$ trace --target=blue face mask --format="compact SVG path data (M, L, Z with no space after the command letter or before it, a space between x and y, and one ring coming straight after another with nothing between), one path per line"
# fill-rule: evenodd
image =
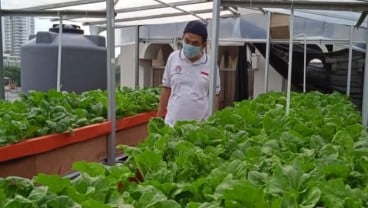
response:
M190 59L191 58L193 58L197 56L198 54L199 56L200 50L201 48L197 46L193 46L184 42L183 45L183 51L186 57Z

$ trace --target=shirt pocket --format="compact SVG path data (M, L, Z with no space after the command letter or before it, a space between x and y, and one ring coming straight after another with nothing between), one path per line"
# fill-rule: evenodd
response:
M208 90L209 83L210 79L209 74L206 72L201 71L199 77L200 75L199 84L200 84L202 89L206 89Z
M190 96L192 100L202 100L206 98L207 98L209 91L209 76L206 74L200 73L198 78L194 79L195 81L195 83L193 83L193 89Z

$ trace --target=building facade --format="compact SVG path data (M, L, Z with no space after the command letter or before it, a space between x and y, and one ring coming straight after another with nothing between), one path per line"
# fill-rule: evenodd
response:
M8 54L11 56L20 57L20 51L22 44L26 42L28 39L29 35L34 34L35 27L33 26L35 25L34 21L34 17L12 16L7 16L2 18L3 24L3 50L4 54Z

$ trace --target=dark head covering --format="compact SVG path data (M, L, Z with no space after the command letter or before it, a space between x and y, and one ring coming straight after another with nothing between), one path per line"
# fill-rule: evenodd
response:
M184 30L183 34L188 33L186 32L191 33L201 36L203 40L203 42L206 42L208 37L207 30L206 26L201 22L199 21L191 21L189 22L188 22Z

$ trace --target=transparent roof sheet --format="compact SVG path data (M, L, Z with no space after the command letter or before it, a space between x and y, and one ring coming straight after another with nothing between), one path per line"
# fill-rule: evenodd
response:
M342 11L337 11L315 10L302 10L298 9L294 11L294 15L297 16L306 18L314 20L326 22L339 24L346 25L355 25L362 14L360 12ZM286 14L290 15L290 10L286 9L279 9L265 8L266 11L270 11L276 13ZM363 23L362 27L366 27Z
M212 18L211 12L213 4L212 0L115 0L116 21L118 25L147 24L151 24L186 21L190 19L208 19ZM296 16L333 23L348 25L354 25L358 20L362 11L368 11L368 1L366 0L267 0L221 0L221 4L227 6L222 8L221 14L227 16L232 15L237 16L239 11L250 11L242 8L249 8L263 12L268 9L275 12L286 13L290 13L290 9L291 5L299 3L308 7L308 3L317 9L319 4L326 6L326 3L331 3L331 10L333 10L334 4L339 6L340 11L320 11L308 9L295 9ZM73 20L98 25L104 25L101 18L92 18L88 17L88 11L106 11L106 2L103 0L0 0L2 9L11 10L19 9L42 10L74 10L85 11L85 15L76 18ZM354 3L366 3L367 7L358 8L352 8ZM262 9L255 6L258 3L265 5ZM279 7L284 4L284 8ZM341 10L346 8L346 12Z
M106 3L104 2L99 2L97 3L91 3L83 5L70 6L66 7L55 8L52 10L79 10L94 11L105 10L106 6Z
M119 26L138 25L157 24L161 24L179 22L184 22L197 19L199 19L191 15L182 15L178 16L174 17L176 18L169 17L171 18L156 18L154 23L150 19L135 21L131 21L119 23L117 23L115 24ZM204 19L211 19L212 17L212 13L205 13L201 14L199 14L197 15ZM232 13L228 11L222 11L221 10L220 15L223 16L231 15Z
M160 24L173 23L180 22L184 22L192 20L199 19L198 18L191 15L177 15L179 16L171 17L167 17L155 18L154 21L151 19L143 19L139 20L129 19L120 19L115 22L116 27L130 26L137 25L146 25L153 24L151 25ZM106 25L105 24L105 20L101 18L88 18L82 17L84 18L77 18L72 21L81 22L90 22L90 24L94 24L102 26ZM201 18L206 19L210 19L212 18L212 14L211 12L208 12L204 13L198 14ZM230 12L228 11L220 11L220 16L224 17L234 15Z
M32 7L42 6L46 5L62 3L69 2L76 2L76 0L1 0L1 5L2 9L20 9Z
M132 18L137 17L135 18L142 17L150 15L160 15L177 13L178 11L178 10L171 8L161 8L159 9L154 9L139 11L134 12L130 12L118 13L116 17L116 19Z

